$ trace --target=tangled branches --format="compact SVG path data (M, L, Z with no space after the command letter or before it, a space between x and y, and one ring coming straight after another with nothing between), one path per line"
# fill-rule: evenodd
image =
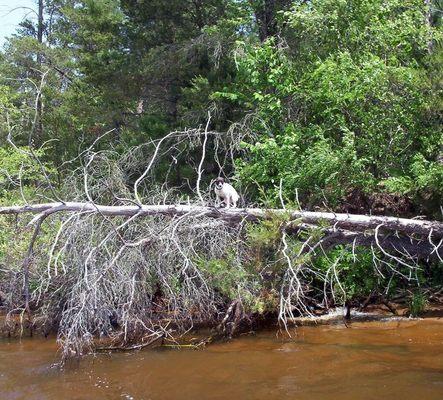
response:
M48 203L1 207L0 214L37 214L28 224L33 230L23 267L19 270L3 265L0 274L0 293L8 293L2 300L10 316L18 312L33 317L32 323L51 328L56 327L64 356L79 355L105 344L106 348L138 348L161 338L172 340L202 324L216 327L231 336L243 321L252 321L254 315L274 314L285 328L297 315L311 315L317 307L326 310L333 304L342 304L348 299L339 268L343 254L329 260L328 249L345 244L355 259L359 245L371 249L373 268L381 277L398 275L407 280L416 280L420 260L442 261L443 227L442 223L398 218L327 213L284 209L270 210L257 208L219 209L212 207L208 178L204 179L205 159L209 152L217 159L218 149L226 144L219 133L209 131L209 121L205 128L171 133L160 139L133 149L122 155L112 152L95 152L92 146L80 156L84 163L73 174L59 194ZM188 152L190 147L202 149L199 160L189 159L194 173L186 188L170 187L166 181L160 183L156 169L162 168L167 177L177 158ZM42 233L48 240L38 244L38 257L34 247ZM315 262L320 257L328 261L326 267ZM223 147L223 155L230 151Z

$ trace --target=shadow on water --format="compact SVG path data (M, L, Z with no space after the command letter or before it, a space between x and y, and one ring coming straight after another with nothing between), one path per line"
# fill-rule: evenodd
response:
M389 398L443 400L443 319L422 320L406 320L353 322L348 329L342 324L299 327L293 339L284 338L271 331L252 336L244 336L227 343L214 344L203 350L147 350L130 353L102 354L82 360L79 364L62 370L52 365L58 361L54 339L0 340L0 396L1 400L24 399L281 399L364 399Z

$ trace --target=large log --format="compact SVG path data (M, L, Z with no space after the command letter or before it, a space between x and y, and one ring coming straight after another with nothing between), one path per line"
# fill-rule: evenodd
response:
M322 248L326 249L339 244L379 248L379 246L387 251L391 251L395 253L402 252L417 259L443 260L443 245L439 243L432 244L429 240L424 238L418 239L403 235L399 235L395 233L389 233L377 236L363 232L353 232L340 229L333 230L329 229L324 231L325 236L322 242Z
M0 207L0 214L16 214L31 213L48 215L60 212L100 213L105 216L153 216L157 215L174 216L181 216L185 215L216 218L231 222L238 222L242 220L255 220L268 219L274 216L285 216L289 220L298 220L307 224L315 224L326 223L331 227L355 231L362 231L370 229L377 229L411 235L430 237L434 240L443 238L443 222L385 216L375 216L325 212L316 212L295 210L253 208L220 208L192 205L152 205L108 206L85 202L69 202L63 203L55 202L21 206L12 206Z

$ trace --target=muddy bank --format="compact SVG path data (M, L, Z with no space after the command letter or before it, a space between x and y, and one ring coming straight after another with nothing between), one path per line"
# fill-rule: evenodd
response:
M361 322L378 321L382 322L411 320L418 319L439 319L443 318L443 304L441 302L428 304L420 315L416 317L411 316L410 309L402 303L389 303L389 307L382 303L366 306L364 312L357 309L351 309L350 314L350 318L347 318L347 310L344 306L336 308L327 313L319 314L309 317L303 317L295 318L291 321L297 325L316 325L321 324L325 325L332 324L338 324L342 323L346 325L355 322Z
M137 342L122 346L110 337L102 337L94 339L93 351L102 353L112 351L135 351L147 348L190 348L199 349L230 340L236 340L246 335L259 335L264 332L275 331L282 337L287 336L298 335L299 327L325 325L335 326L342 325L348 328L354 325L373 322L382 325L397 322L408 323L412 321L426 320L430 322L438 322L443 321L443 304L439 302L429 303L419 317L412 318L408 307L403 303L381 303L373 304L366 306L364 311L351 307L349 319L346 307L338 307L325 313L318 312L308 317L300 317L290 320L288 333L279 325L275 314L263 316L238 327L236 334L231 337L220 331L218 326L210 323L196 325L194 329L173 339L159 336L141 336ZM39 321L28 320L26 314L8 315L2 314L0 318L0 339L16 340L30 338L51 338L55 340L57 333L56 329L49 329L45 326L39 326Z

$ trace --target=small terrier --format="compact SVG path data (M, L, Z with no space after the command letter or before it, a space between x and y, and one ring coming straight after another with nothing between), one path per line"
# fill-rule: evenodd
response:
M225 202L226 208L230 208L231 206L235 208L237 207L237 203L239 199L239 195L233 186L225 182L224 178L218 177L215 181L214 191L216 195L216 207L220 207L222 202Z

